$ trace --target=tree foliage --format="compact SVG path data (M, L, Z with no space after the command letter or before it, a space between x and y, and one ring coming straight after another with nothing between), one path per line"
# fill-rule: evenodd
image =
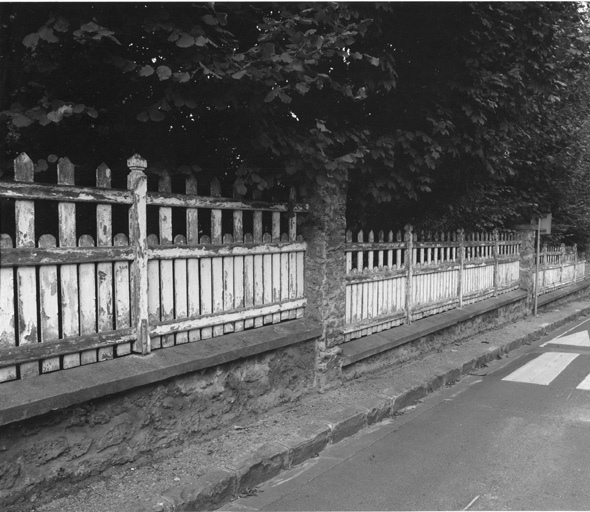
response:
M548 208L554 211L560 231L580 239L579 218L587 203L578 186L588 177L587 147L580 145L589 115L589 35L587 14L577 3L376 3L66 4L2 4L0 112L8 159L0 163L0 170L10 173L10 159L23 150L38 158L37 169L43 171L59 156L68 156L81 166L120 161L137 151L147 158L154 173L163 168L176 172L216 174L239 194L296 184L302 192L329 179L350 177L349 223L372 223L378 228L409 222L436 227L492 228Z

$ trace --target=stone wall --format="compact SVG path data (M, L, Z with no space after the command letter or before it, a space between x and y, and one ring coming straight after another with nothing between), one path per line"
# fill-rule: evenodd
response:
M164 450L173 451L188 441L198 439L215 430L224 429L249 417L300 397L313 387L316 342L312 339L298 344L140 388L49 413L32 419L0 427L0 503L8 504L25 494L36 492L58 481L74 481L100 474L113 465L144 461Z

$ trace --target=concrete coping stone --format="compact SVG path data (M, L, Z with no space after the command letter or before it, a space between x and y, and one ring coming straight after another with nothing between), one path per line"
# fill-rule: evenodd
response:
M134 354L112 360L4 383L0 384L0 426L41 415L46 413L142 386L157 383L181 375L201 370L317 338L322 334L321 326L309 319L299 319L158 350L146 356Z
M544 306L549 305L553 302L560 299L583 290L590 287L590 279L586 279L577 283L563 286L552 292L547 293L539 296L538 299L538 306Z

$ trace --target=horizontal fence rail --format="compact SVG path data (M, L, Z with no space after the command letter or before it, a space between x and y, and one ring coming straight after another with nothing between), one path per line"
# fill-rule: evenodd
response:
M542 250L539 254L539 264L538 293L543 294L584 279L586 275L586 262L585 258L579 258L576 244L570 247L561 244L560 246L553 246L543 245ZM536 286L537 281L535 276L534 282Z
M219 181L213 179L207 196L198 196L195 176L186 177L185 194L172 194L170 174L161 173L157 191L147 191L146 161L137 155L129 159L128 190L111 190L111 170L103 163L96 171L96 187L75 186L73 164L65 157L57 163L57 185L34 183L34 164L24 153L15 160L15 182L0 182L0 199L14 205L14 234L0 233L0 382L23 378L123 356L134 352L146 354L154 350L301 317L307 302L304 293L304 258L307 245L296 232L296 215L307 211L307 205L295 204L293 193L289 204L221 197ZM34 227L40 216L56 212L57 233L37 235ZM114 208L124 208L126 233L113 234ZM84 215L91 218L81 219L76 205L85 204ZM156 226L156 233L148 233L148 225ZM80 233L91 225L90 233Z
M347 232L345 249L346 257L346 325L344 329L345 341L370 334L447 310L513 290L519 287L519 264L520 243L513 232L476 233L467 235L461 230L456 233L416 234L411 226L406 226L405 233L390 231L385 242L385 234L379 231L377 241L373 232L369 232L366 242L363 231L359 232L354 242L352 232Z

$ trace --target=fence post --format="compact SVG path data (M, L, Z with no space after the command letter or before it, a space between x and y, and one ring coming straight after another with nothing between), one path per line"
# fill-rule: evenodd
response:
M564 274L564 269L566 257L566 248L564 243L563 242L560 246L560 284L563 284Z
M407 272L406 285L406 323L411 325L412 314L413 272L413 239L412 226L408 224L405 227L405 233L404 238L406 245L406 254L405 263Z
M499 282L499 233L497 228L495 228L492 233L492 238L494 242L493 250L494 266L493 284L494 288L494 296L498 296Z
M127 182L127 188L133 192L133 203L129 211L129 235L130 243L135 249L135 257L131 266L132 316L132 324L137 328L137 339L133 346L133 351L148 354L151 350L148 320L148 278L147 265L148 261L147 246L147 213L146 209L147 183L147 178L144 171L147 167L147 160L136 154L126 161L130 171Z
M463 307L463 275L464 271L465 249L465 234L462 228L457 231L457 239L459 243L458 250L459 271L458 280L458 287L457 291L458 299L458 306L459 308Z
M578 279L578 271L577 266L578 262L577 245L578 244L574 244L572 248L573 254L574 271L573 274L573 282L576 282Z

